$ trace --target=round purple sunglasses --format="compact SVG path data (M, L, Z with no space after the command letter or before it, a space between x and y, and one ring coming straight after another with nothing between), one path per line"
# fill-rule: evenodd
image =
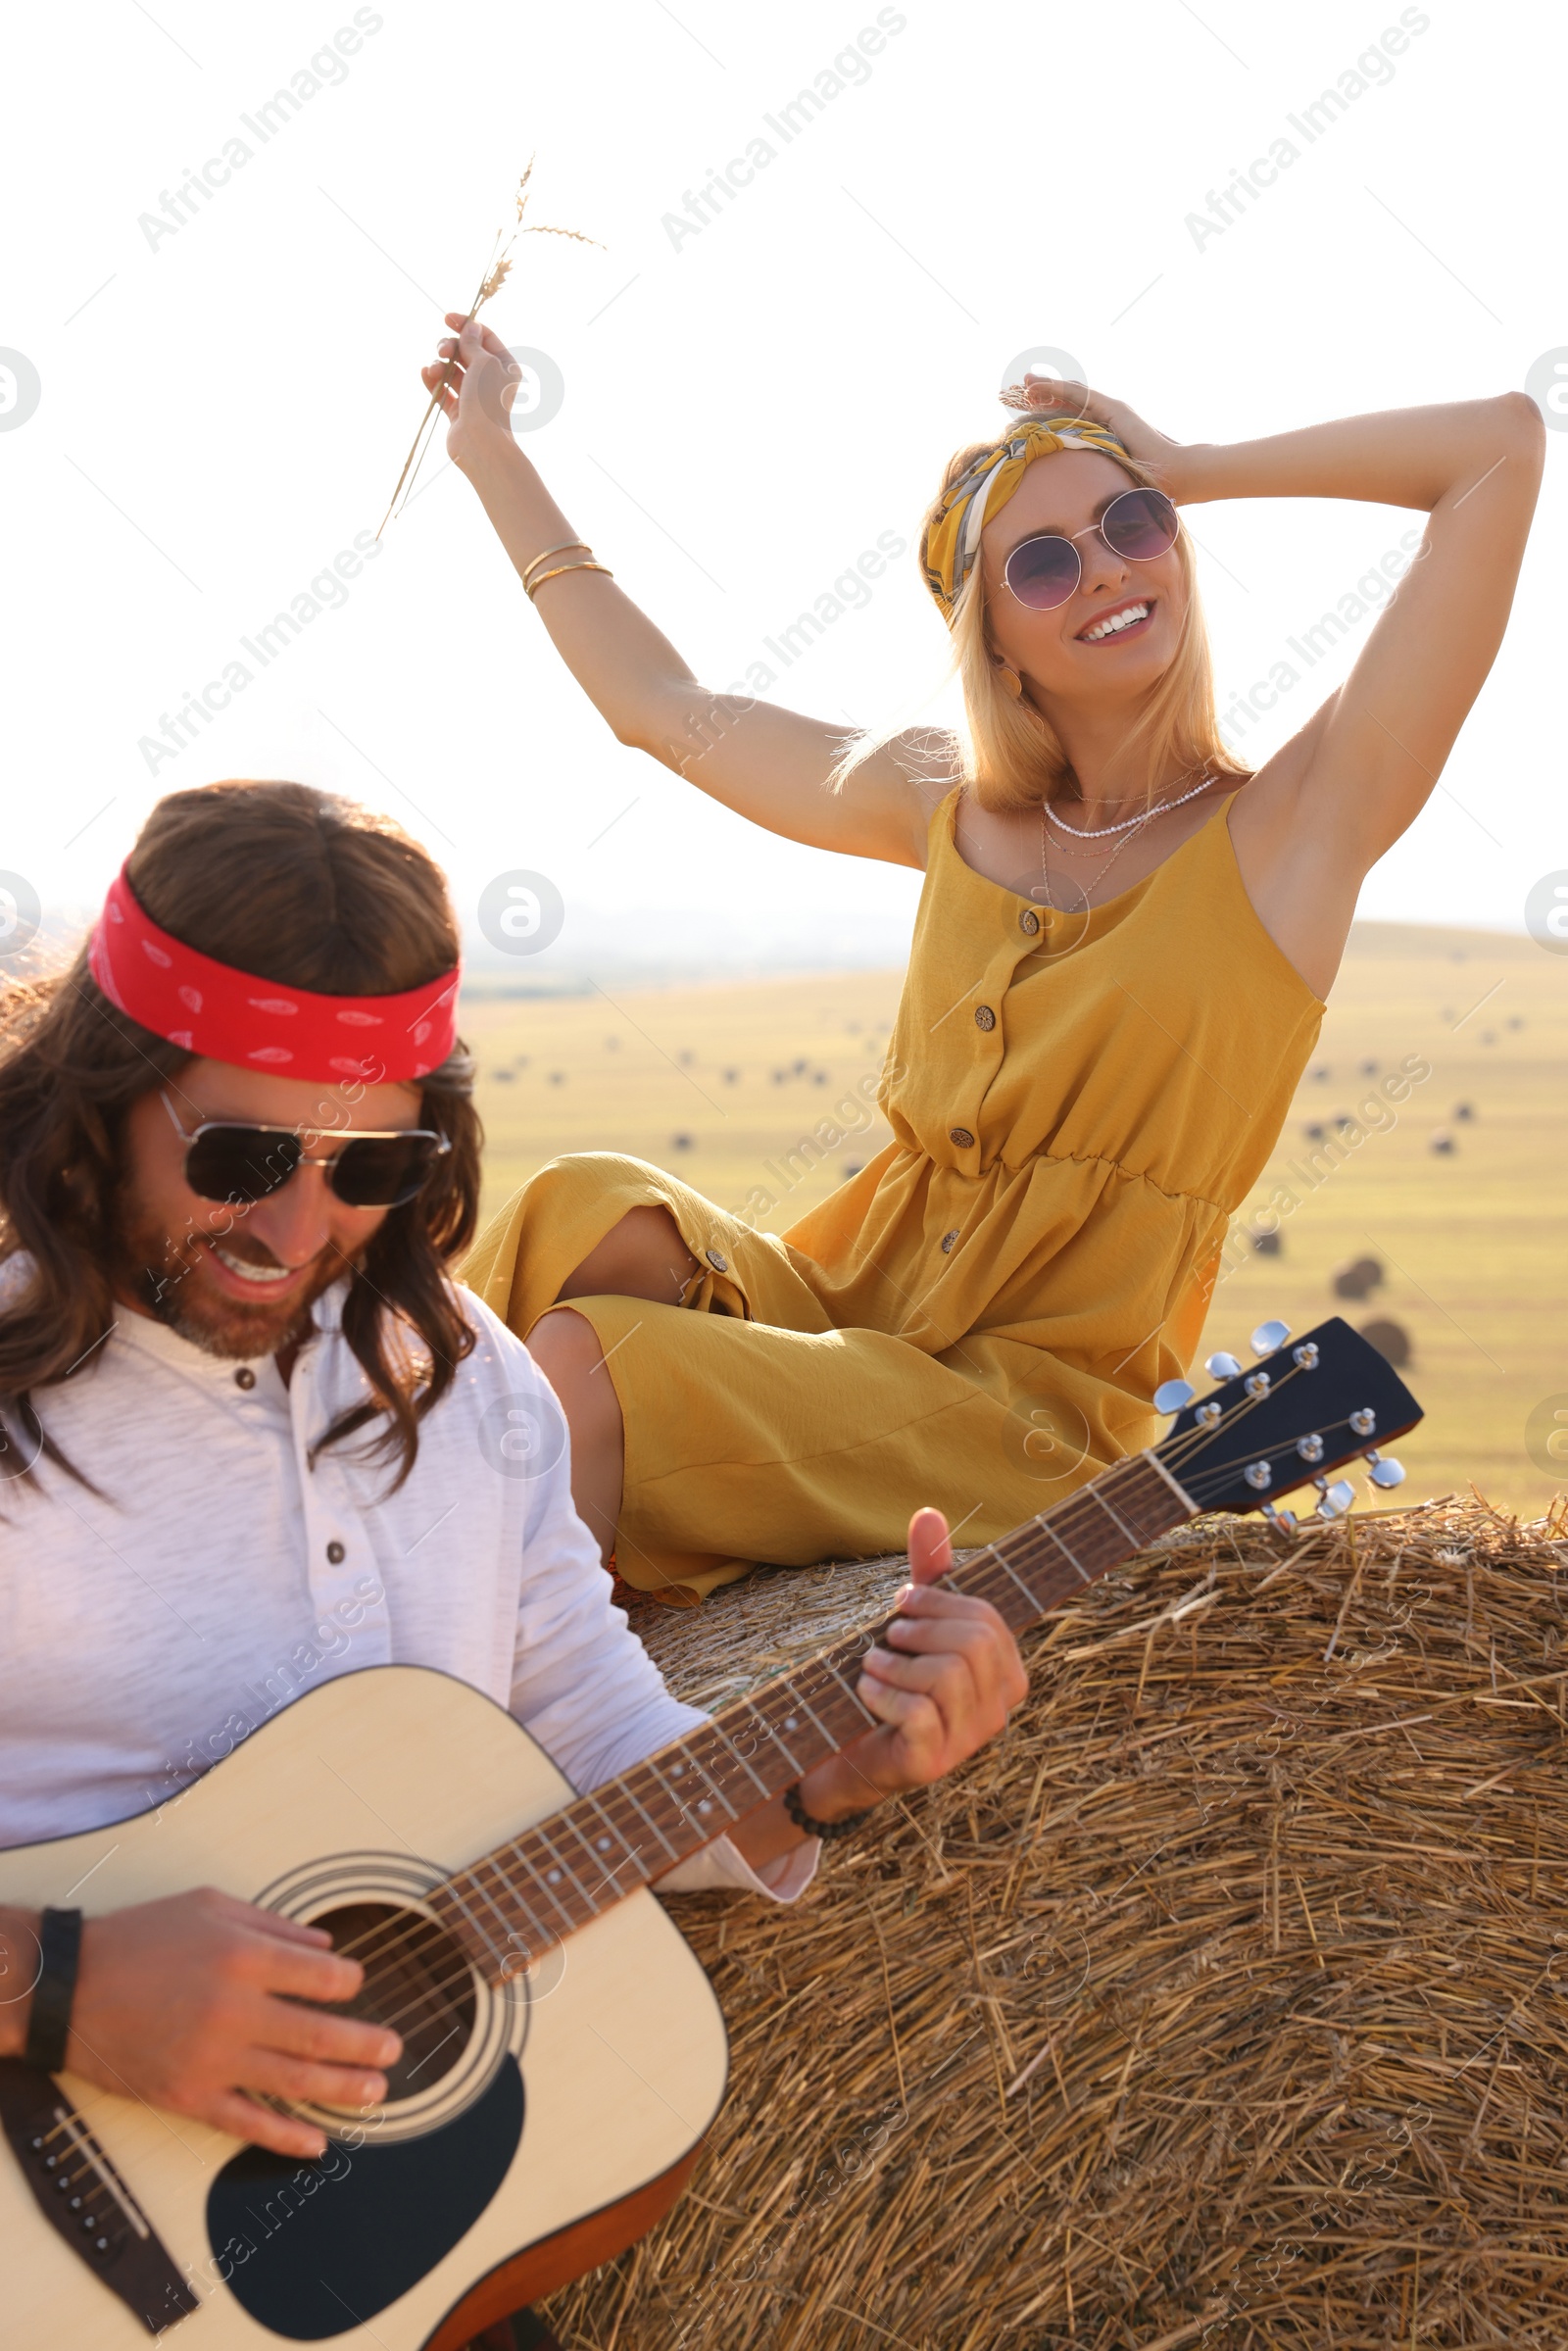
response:
M1003 577L1013 598L1031 610L1044 611L1058 608L1069 600L1080 584L1083 566L1075 540L1099 532L1110 552L1126 560L1148 563L1167 553L1177 540L1179 524L1175 507L1163 494L1153 489L1134 486L1111 500L1098 521L1073 536L1051 533L1027 539L1010 551Z

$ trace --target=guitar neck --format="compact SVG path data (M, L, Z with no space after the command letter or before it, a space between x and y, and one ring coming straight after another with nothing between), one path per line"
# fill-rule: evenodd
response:
M430 1898L436 1914L486 1976L495 1979L521 1973L553 1945L703 1845L877 1723L855 1690L860 1658L885 1633L885 1619L722 1708L709 1722L446 1881ZM1151 1452L1116 1463L1089 1485L980 1552L945 1579L951 1588L988 1600L1017 1633L1080 1589L1196 1515L1197 1505Z

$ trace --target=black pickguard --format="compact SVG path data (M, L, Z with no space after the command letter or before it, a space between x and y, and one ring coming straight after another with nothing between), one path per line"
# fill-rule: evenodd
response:
M206 2221L213 2254L229 2290L255 2322L290 2341L318 2342L370 2320L426 2276L480 2217L501 2185L520 2139L525 2106L521 2074L509 2054L484 2093L456 2119L418 2138L351 2148L334 2141L319 2162L300 2163L252 2147L235 2156L216 2178L209 2195Z

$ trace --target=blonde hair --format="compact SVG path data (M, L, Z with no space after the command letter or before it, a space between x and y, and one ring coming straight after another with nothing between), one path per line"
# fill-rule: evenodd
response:
M956 601L952 618L953 664L963 694L966 729L952 740L958 775L983 808L995 811L1033 808L1057 798L1073 780L1073 770L1054 726L1031 702L1005 688L990 639L981 565L977 560ZM1175 764L1179 774L1209 772L1246 781L1251 772L1227 747L1218 732L1211 661L1191 544L1182 526L1175 545L1186 591L1186 608L1175 654L1130 731L1128 745L1146 744L1151 780ZM941 489L924 517L921 542L955 482L991 444L979 440L956 452L947 465ZM856 737L832 773L831 788L840 790L857 768L893 739L890 733ZM1137 487L1159 487L1151 474L1131 458L1112 457Z

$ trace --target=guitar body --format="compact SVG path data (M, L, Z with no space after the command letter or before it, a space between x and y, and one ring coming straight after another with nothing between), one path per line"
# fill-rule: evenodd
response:
M728 2059L722 2019L703 1970L651 1892L636 1889L500 1985L484 1983L450 1942L429 1959L430 1928L397 2011L407 2045L385 2105L358 2118L318 2115L331 2142L318 2165L272 2157L205 2127L62 2075L52 2101L79 2118L46 2143L70 2148L71 2178L118 2220L134 2212L127 2251L98 2258L144 2263L160 2244L172 2265L168 2310L146 2314L198 2351L252 2351L313 2340L384 2351L453 2351L482 2326L624 2248L673 2200L723 2096ZM462 1683L424 1668L383 1667L342 1677L295 1701L188 1790L156 1810L85 1835L0 1852L0 1903L80 1907L94 1915L205 1885L332 1930L339 1944L429 1920L425 1891L572 1800L569 1784L508 1713ZM132 2351L150 2340L149 2323L93 2267L62 2221L49 2225L20 2161L0 2148L0 2242L6 2249L4 2338L9 2351ZM12 2079L50 2097L48 2082L12 2067Z

